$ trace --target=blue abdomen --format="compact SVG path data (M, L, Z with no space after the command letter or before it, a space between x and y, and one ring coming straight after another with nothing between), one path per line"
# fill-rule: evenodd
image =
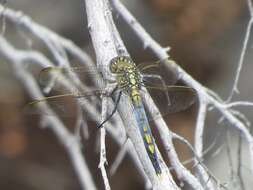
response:
M161 174L161 169L158 160L157 153L155 149L155 145L153 137L151 132L145 111L144 107L141 101L137 103L134 103L134 112L137 122L138 126L142 136L146 150L151 161L156 172L156 174Z

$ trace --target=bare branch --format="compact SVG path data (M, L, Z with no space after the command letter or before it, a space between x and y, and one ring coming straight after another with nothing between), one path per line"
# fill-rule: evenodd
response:
M249 12L250 16L249 22L248 22L245 35L243 42L243 46L241 51L238 65L235 78L234 81L232 89L229 96L227 100L227 102L231 101L232 97L233 97L234 93L239 93L238 86L238 84L242 67L244 62L245 57L248 46L251 30L253 22L253 8L252 1L250 0L246 0L247 2Z
M242 140L243 142L242 136L240 131L238 137L239 144L238 142L238 150L237 154L238 158L237 171L237 175L239 183L240 186L242 190L245 190L245 186L242 174L242 147L243 149L242 144Z
M205 121L207 109L207 103L205 99L199 94L199 110L196 124L195 135L195 148L196 154L198 158L202 159L203 155L203 140ZM199 173L199 175L203 182L206 183L206 187L209 189L215 189L214 185L213 185L211 180L209 180L209 176L205 170L202 166L198 164L198 160L196 160L195 163L197 164L196 166Z
M238 86L238 84L242 67L244 62L245 57L248 46L250 35L251 30L253 22L253 12L251 12L250 13L251 17L248 23L245 36L243 43L243 46L241 52L237 69L236 74L233 85L232 89L229 96L227 100L227 102L231 101L232 97L233 97L234 93L239 93ZM249 4L251 4L251 0L248 0ZM252 11L252 7L249 9Z
M88 20L88 25L96 55L97 59L98 67L102 65L104 78L107 79L111 78L106 71L106 67L109 63L111 59L117 56L119 51L117 49L117 43L114 42L121 37L117 37L118 33L113 33L114 29L112 23L110 10L108 6L108 1L104 0L105 1L91 0L86 0L86 9ZM147 155L138 127L133 115L132 110L131 104L127 96L123 95L119 104L118 109L121 116L125 125L127 133L133 143L137 153L145 171L149 178L152 184L154 189L164 189L165 185L166 188L171 187L171 189L178 189L177 187L171 178L168 171L163 177L162 181L158 179L152 166L151 162L148 158L148 156L142 156Z
M101 171L105 187L106 190L110 190L111 188L109 184L109 182L106 171L105 166L106 163L107 165L106 152L106 147L105 143L106 131L104 127L101 127L100 132L101 132L100 137L100 160L99 167ZM105 97L102 97L102 103L101 120L101 124L105 119L106 121L107 111L107 107L108 103L107 99L109 98Z
M60 120L59 118L51 116L45 117L44 119L48 124L52 130L66 149L71 159L79 178L81 184L84 189L90 189L95 190L97 189L90 174L89 170L84 157L81 152L79 143L75 136L71 134ZM34 79L27 71L23 69L23 65L22 64L25 59L24 58L25 55L18 52L0 35L0 51L3 56L12 64L14 72L16 70L16 76L19 78L33 98L38 99L44 98L39 88ZM39 109L50 111L54 115L52 110L44 103Z
M225 105L223 105L227 108L229 108L237 106L251 106L249 107L253 106L253 102L243 101L239 101L235 102L232 102Z

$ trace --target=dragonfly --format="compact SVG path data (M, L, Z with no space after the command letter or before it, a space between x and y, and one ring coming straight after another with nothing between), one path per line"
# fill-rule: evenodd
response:
M110 61L109 68L110 72L116 76L116 91L119 90L119 94L115 104L115 106L111 113L99 126L100 127L111 118L116 111L122 93L128 96L131 103L132 103L134 116L140 132L148 156L157 175L161 175L162 171L159 164L157 151L155 145L155 140L152 134L149 122L155 118L147 113L143 101L143 88L147 88L151 94L158 93L160 93L159 96L155 94L155 97L163 101L159 101L163 108L162 115L173 112L177 112L186 109L195 102L195 92L192 88L181 86L167 85L160 75L160 70L157 75L152 72L160 67L160 61L154 64L149 64L147 65L141 64L137 66L133 60L128 56L117 56ZM71 96L77 98L91 98L95 93L96 95L103 94L102 90L95 90L94 93L73 93L53 96L31 102L28 106L35 107L45 101L49 102L54 101L55 109L62 110L66 113L64 109L64 104L58 104L57 100L63 97ZM59 72L66 74L69 68L49 67L41 71L39 79L42 84L47 84L58 77L52 78L52 73ZM80 73L84 75L92 74L93 72L78 68L73 68L70 72ZM169 74L168 80L171 84L176 81L178 76L176 71L172 71L174 72ZM147 71L144 75L141 71ZM151 70L152 75L148 71Z

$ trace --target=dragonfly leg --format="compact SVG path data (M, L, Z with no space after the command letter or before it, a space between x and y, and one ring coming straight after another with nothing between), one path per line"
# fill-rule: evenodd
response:
M118 85L115 87L114 87L112 91L111 91L109 96L112 96L118 89Z
M164 89L167 89L167 86L165 82L161 76L160 75L152 74L144 74L143 77L145 82L145 78L154 78L160 80L161 83ZM171 104L170 98L169 97L168 90L164 90L165 95L166 95L168 106L172 105Z
M104 124L109 120L110 120L116 111L117 109L117 107L119 103L122 93L122 91L120 91L118 96L113 110L111 114L97 127L100 128L104 125L102 124ZM114 93L116 91L117 87L112 91Z
M142 71L147 70L147 69L155 67L159 67L161 63L165 61L169 61L170 60L169 57L166 57L166 58L158 60L159 61L154 61L154 62L150 64L146 64L145 62L142 63L137 66L141 72Z

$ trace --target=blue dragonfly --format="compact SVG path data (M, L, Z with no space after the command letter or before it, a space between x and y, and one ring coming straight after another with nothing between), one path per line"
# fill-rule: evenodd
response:
M158 161L157 153L155 147L155 141L149 125L149 121L155 119L154 117L147 114L143 101L142 92L144 87L148 89L152 97L157 97L158 101L155 101L163 115L184 110L193 104L195 100L195 91L190 87L171 85L176 82L178 76L176 71L172 69L171 73L167 73L167 81L165 82L160 73L165 70L161 69L162 61L166 62L168 60L164 60L151 64L141 64L137 66L129 56L117 56L110 61L109 69L111 73L115 75L116 79L116 89L112 92L119 91L114 108L109 116L98 126L101 127L106 122L110 120L117 109L117 106L123 93L128 96L133 106L133 113L143 140L146 151L151 161L157 175L161 175L162 171ZM73 115L73 109L67 109L67 101L58 101L62 98L70 97L75 98L87 98L90 102L92 98L104 94L103 85L97 83L98 88L89 92L73 92L66 94L57 95L44 98L45 99L36 100L28 104L28 108L32 108L33 111L40 103L47 102L59 113L65 113L62 115ZM95 73L87 70L81 67L66 68L60 67L49 67L44 69L40 73L39 80L42 85L47 85L53 81L55 87L57 85L57 81L61 81L61 76L67 76L71 73L76 73L80 74L80 78L84 77L87 83L87 77L88 79L88 83L92 83L91 79L94 79ZM147 71L143 75L140 71ZM168 82L170 86L167 85Z

